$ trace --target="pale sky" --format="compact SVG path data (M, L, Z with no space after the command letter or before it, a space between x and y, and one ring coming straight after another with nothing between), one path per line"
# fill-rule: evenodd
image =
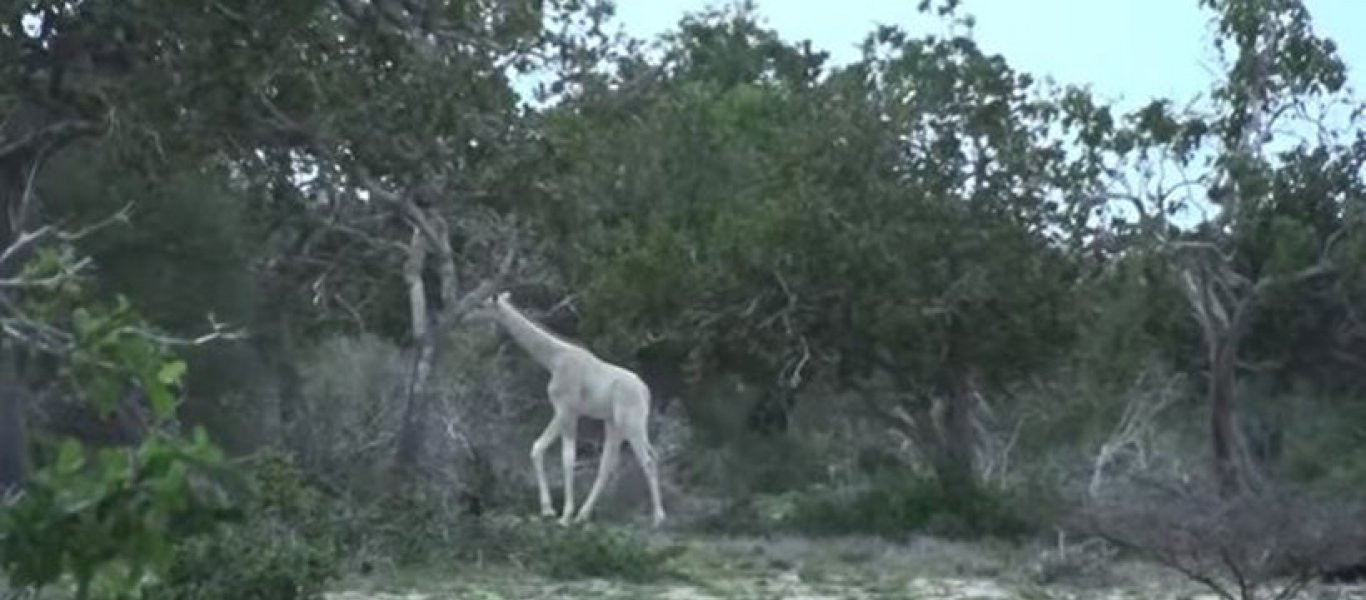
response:
M963 0L960 10L976 16L975 38L987 51L1001 53L1014 68L1066 84L1090 84L1101 97L1131 108L1157 95L1183 101L1208 88L1216 67L1207 24L1210 12L1200 9L1198 0ZM942 31L941 20L916 12L917 0L757 0L758 14L787 41L810 39L814 47L831 52L833 62L842 63L858 58L857 44L879 24L895 24L914 34ZM1352 70L1351 80L1359 90L1366 75L1366 0L1305 0L1317 31L1332 37ZM728 3L724 0L617 0L617 20L632 36L650 39L675 25L685 13Z
M975 16L974 38L986 52L1002 54L1014 69L1064 84L1089 85L1098 98L1124 112L1140 107L1155 97L1170 98L1179 106L1208 91L1222 71L1211 43L1210 12L1200 7L1199 0L961 0L960 12ZM880 24L896 25L913 35L945 32L943 19L916 11L917 0L755 0L760 21L790 43L809 38L814 48L829 52L833 63L841 64L858 59L860 42ZM1366 0L1304 0L1316 31L1333 39L1349 68L1349 88L1366 89ZM732 3L728 0L617 0L616 22L632 36L649 40L674 27L685 14ZM1198 198L1190 210L1177 215L1176 221L1186 226L1202 219L1209 207Z

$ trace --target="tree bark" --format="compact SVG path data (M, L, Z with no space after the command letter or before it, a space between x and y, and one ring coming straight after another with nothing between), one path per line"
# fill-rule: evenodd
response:
M920 391L910 382L903 380L897 393L902 399L890 408L884 405L885 391L867 389L858 394L873 416L906 435L932 471L936 481L944 492L952 498L977 493L980 483L975 422L976 402L976 390L969 378L959 377L952 380L947 393L936 393L925 390Z
M23 404L25 392L17 373L10 372L16 358L9 340L0 339L0 363L4 368L6 381L0 382L0 495L22 484L26 474L27 459L26 455L27 441ZM0 158L0 248L10 248L18 237L25 219L15 209L24 205L28 191L20 161ZM0 265L0 277L10 277L17 273L23 257L16 257ZM0 137L7 133L0 128Z
M396 193L383 184L363 165L338 159L326 143L311 130L301 126L272 106L277 118L286 126L304 135L319 156L342 165L357 182L377 199L390 205L413 227L403 275L408 289L412 337L415 345L412 365L402 401L404 405L394 464L401 471L410 471L420 466L430 414L429 382L431 369L438 349L438 333L457 316L470 310L475 302L491 293L511 268L517 243L513 240L496 274L457 299L459 288L458 274L447 222L436 207L440 204L437 197L442 193L442 177L433 177L406 193ZM430 254L436 254L436 272L439 282L438 311L429 304L424 276ZM424 208L414 196L418 194L430 195Z
M1211 446L1212 471L1220 494L1226 497L1234 495L1244 489L1244 481L1236 448L1236 362L1237 348L1231 339L1217 339L1208 341L1212 345L1207 392L1209 411L1209 427Z
M967 378L959 376L952 381L950 392L943 400L941 413L938 420L937 452L938 459L935 466L936 476L946 492L953 496L969 495L977 491L978 483L976 441L974 430L975 391Z
M401 470L411 470L418 466L423 449L429 404L426 391L435 347L432 331L432 319L427 301L427 293L423 275L427 263L428 243L419 229L415 227L409 247L404 276L408 289L411 327L415 354L404 396L404 409L396 456L396 466Z
M1254 314L1266 293L1273 288L1297 284L1335 272L1328 257L1341 232L1337 232L1325 242L1319 262L1290 275L1264 277L1249 287L1244 287L1229 299L1221 299L1216 290L1221 287L1233 289L1238 277L1220 256L1197 258L1195 265L1181 272L1184 292L1200 327L1208 365L1206 398L1209 408L1209 422L1211 471L1219 492L1226 497L1247 491L1255 491L1260 485L1259 476L1242 438L1238 424L1237 367L1242 341L1251 327ZM1208 251L1207 245L1191 246Z
M267 358L269 367L273 372L274 386L276 395L277 443L299 459L305 458L311 447L308 428L299 426L303 388L302 376L296 363L296 351L293 329L293 315L288 306L287 287L282 282L271 282L271 305L275 307L275 313L264 323L270 332L269 336L256 336L259 351Z
M55 148L69 140L60 135L59 123L50 111L34 103L25 102L0 127L0 249L11 250L28 228L36 213L39 195L34 192L34 182L46 156ZM0 340L0 365L4 374L0 383L0 494L22 484L26 475L27 463L27 424L25 418L25 401L29 394L20 363L22 349L14 347L9 340ZM7 278L17 275L33 250L30 246L13 253L0 266L0 277Z
M26 475L27 463L24 412L24 401L26 393L22 387L13 383L7 382L0 384L0 497L22 485Z
M405 211L415 223L409 246L404 275L408 288L412 333L415 345L413 362L404 396L404 411L396 455L396 466L405 472L420 468L433 403L429 388L431 371L439 349L438 336L455 318L471 309L476 302L491 293L511 268L515 252L515 241L494 275L457 300L458 284L454 253L449 238L449 226L443 217L433 211L425 211L405 200ZM424 275L429 257L434 254L436 261L435 267L439 282L439 311L429 305Z
M1229 497L1250 489L1252 482L1251 466L1242 454L1238 427L1237 378L1237 361L1244 331L1249 326L1251 306L1257 301L1255 289L1239 300L1231 315L1215 295L1211 272L1214 267L1206 265L1202 271L1203 275L1199 280L1188 274L1186 290L1197 320L1201 326L1208 364L1206 395L1210 449L1210 467L1216 487L1222 496Z

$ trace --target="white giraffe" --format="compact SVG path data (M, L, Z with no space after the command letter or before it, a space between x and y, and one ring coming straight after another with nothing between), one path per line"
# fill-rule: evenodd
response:
M569 525L574 506L573 477L578 419L583 416L604 421L604 443L596 478L574 522L582 522L589 517L609 476L617 466L621 442L629 444L647 479L653 510L653 526L658 526L666 519L661 500L655 454L649 440L647 426L650 409L650 390L635 372L602 360L586 349L557 336L536 323L513 305L507 291L484 301L468 318L492 319L503 326L519 346L552 375L546 391L554 412L550 422L531 447L530 455L538 486L542 515L551 517L555 514L544 468L544 454L557 436L561 443L565 497L560 525Z

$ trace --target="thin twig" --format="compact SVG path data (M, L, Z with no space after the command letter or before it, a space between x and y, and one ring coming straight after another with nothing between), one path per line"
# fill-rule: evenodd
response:
M74 232L57 232L57 237L63 241L68 242L78 241L100 230L115 224L131 224L130 216L135 203L130 201L113 214L100 221L82 228Z
M54 287L75 277L92 262L90 258L86 257L69 266L60 273L37 279L30 279L22 277L6 278L0 278L0 289L22 289Z

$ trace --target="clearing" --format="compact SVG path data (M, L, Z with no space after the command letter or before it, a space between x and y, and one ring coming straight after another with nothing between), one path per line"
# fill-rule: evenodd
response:
M840 599L1145 599L1215 599L1215 595L1162 568L1137 562L1115 560L1075 547L1060 559L1057 548L984 542L967 543L917 537L900 544L872 538L732 537L655 533L651 543L684 546L683 552L669 562L674 575L645 583L601 578L558 580L541 575L529 567L462 564L443 571L381 569L367 577L346 577L327 600L550 599L659 598L669 600L751 599L835 600ZM1310 588L1304 598L1366 599L1366 588Z

